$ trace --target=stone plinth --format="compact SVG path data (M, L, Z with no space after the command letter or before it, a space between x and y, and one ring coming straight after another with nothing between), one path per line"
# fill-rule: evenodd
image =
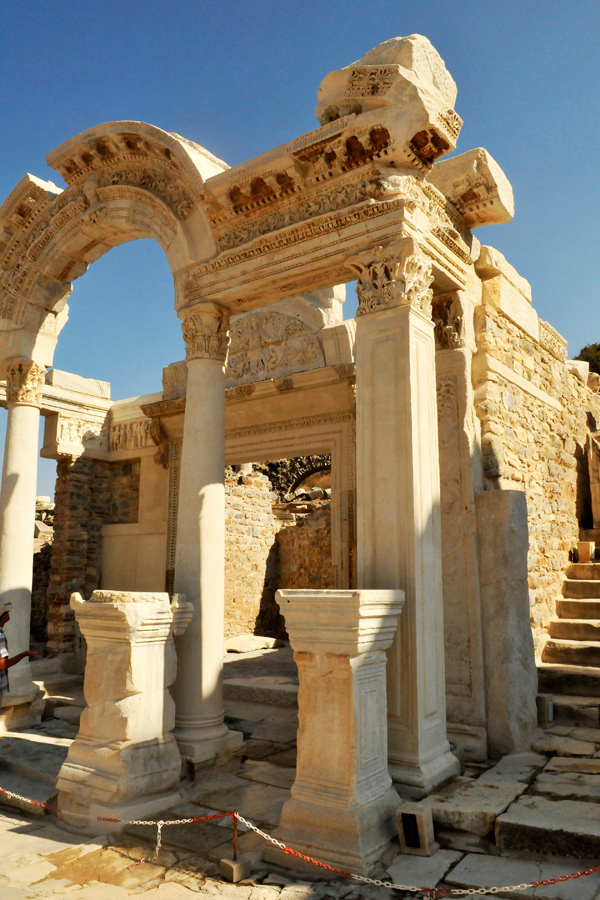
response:
M387 720L385 674L386 651L392 641L404 599L403 591L388 590L337 591L285 590L277 592L277 600L284 615L299 674L299 720L297 770L291 798L283 807L277 838L303 854L357 873L367 873L390 839L396 834L395 813L401 801L393 789L387 769ZM302 860L269 847L266 857L285 866L304 867Z
M89 601L84 601L80 594L72 594L71 605L88 646L84 685L87 708L83 711L79 732L58 775L59 807L65 820L80 825L81 821L68 816L69 811L89 815L89 824L98 830L102 825L91 820L101 816L126 820L146 817L165 809L180 799L176 789L181 775L181 757L173 734L175 707L168 689L176 677L176 656L172 634L184 631L191 617L191 607L181 595L176 595L170 607L168 593L130 593L114 591L95 591ZM107 828L115 830L112 822Z

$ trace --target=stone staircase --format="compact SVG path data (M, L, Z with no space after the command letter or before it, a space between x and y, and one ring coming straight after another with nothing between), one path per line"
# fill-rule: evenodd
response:
M540 692L552 694L554 706L555 721L598 726L600 722L600 561L586 563L571 563L563 587L563 597L557 602L557 617L550 622L548 639L542 651L541 662L538 666Z

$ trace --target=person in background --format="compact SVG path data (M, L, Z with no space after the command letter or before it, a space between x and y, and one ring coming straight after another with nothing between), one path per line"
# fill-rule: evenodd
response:
M4 631L4 625L10 620L10 609L12 605L9 601L4 601L0 600L0 710L2 706L3 693L10 690L9 684L8 669L15 665L23 659L27 657L34 659L41 658L40 652L30 650L24 651L12 657L9 657L7 641Z

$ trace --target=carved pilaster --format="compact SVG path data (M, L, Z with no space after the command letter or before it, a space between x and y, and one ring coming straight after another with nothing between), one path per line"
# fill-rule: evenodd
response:
M186 350L186 360L205 359L212 359L224 362L226 358L229 342L229 313L226 309L211 303L197 305L181 312L183 334Z
M6 393L8 403L40 407L46 368L29 359L15 359L6 365L7 384Z
M436 349L456 349L466 345L465 334L464 311L458 292L438 297L433 301L432 314L434 325L434 332L436 344Z
M378 247L347 261L347 265L357 274L357 292L359 303L357 315L361 315L408 304L430 319L433 293L431 287L433 280L432 263L422 254L413 238L406 238L396 243Z

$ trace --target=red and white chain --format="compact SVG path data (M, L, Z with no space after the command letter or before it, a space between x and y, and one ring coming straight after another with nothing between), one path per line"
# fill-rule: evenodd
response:
M322 862L289 847L284 843L263 831L236 811L182 819L168 820L123 820L101 816L93 817L82 813L62 811L37 801L32 800L0 787L0 793L10 798L74 818L89 821L92 817L96 821L126 825L152 826L157 828L157 837L154 857L148 859L144 858L134 865L159 859L162 848L162 829L167 826L180 826L198 822L224 818L236 819L267 841L280 849L286 854L298 857L318 867L360 882L393 890L417 893L430 898L441 898L447 896L456 896L460 897L525 891L534 887L552 885L600 872L600 865L585 870L556 878L510 886L494 887L439 889L402 885L353 873Z

